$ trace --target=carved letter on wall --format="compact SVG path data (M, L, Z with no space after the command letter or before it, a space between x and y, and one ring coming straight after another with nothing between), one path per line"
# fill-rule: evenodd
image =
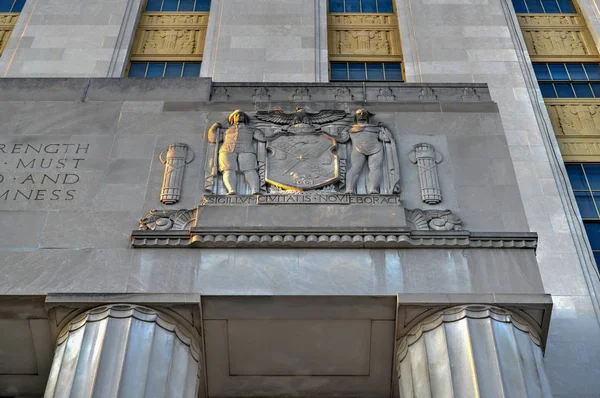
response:
M194 155L192 151L188 151L188 145L181 143L177 143L169 146L165 156L165 152L161 153L160 158L161 162L165 165L165 169L162 188L161 190L160 201L165 204L169 205L177 203L180 199L185 165L189 163L193 160Z
M442 201L442 196L437 171L437 164L441 162L443 158L440 153L437 153L432 145L425 143L422 143L415 145L414 150L409 154L409 158L412 163L416 163L418 167L419 176L421 187L421 193L422 201L431 205L439 203Z

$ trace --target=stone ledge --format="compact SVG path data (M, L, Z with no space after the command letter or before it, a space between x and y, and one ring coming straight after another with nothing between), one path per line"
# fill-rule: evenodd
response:
M455 231L441 232L384 230L346 229L326 231L322 229L272 229L268 230L256 229L239 229L235 231L228 229L217 230L211 229L193 228L191 232L183 231L133 231L131 237L131 247L139 248L199 247L204 248L280 248L284 247L297 248L495 248L510 248L537 249L537 233L478 233L466 231Z

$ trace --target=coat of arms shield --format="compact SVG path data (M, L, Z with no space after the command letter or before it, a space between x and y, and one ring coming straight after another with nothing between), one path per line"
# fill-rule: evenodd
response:
M294 190L307 190L319 188L336 182L339 178L338 158L336 152L336 141L325 134L317 132L297 135L289 132L267 142L266 174L265 178L267 182L283 189Z

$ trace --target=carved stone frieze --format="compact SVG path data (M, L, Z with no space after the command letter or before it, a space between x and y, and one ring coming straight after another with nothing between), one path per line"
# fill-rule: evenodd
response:
M388 101L390 102L395 101L396 97L393 93L392 89L388 87L387 87L379 89L379 90L377 98L378 100L384 102Z
M395 15L362 14L345 14L335 15L329 14L328 20L329 59L334 60L349 56L354 56L368 57L383 57L401 59L401 53L400 39L397 22Z
M405 209L406 213L406 220L410 228L416 230L428 230L443 231L462 230L462 222L460 218L454 214L453 214L451 210L429 210L413 209L415 210Z
M223 87L219 87L215 88L211 95L211 100L216 101L227 101L229 98L229 96L227 88Z
M153 210L141 219L138 230L147 231L177 231L190 230L195 223L195 210L179 209L181 210Z
M438 100L438 97L433 89L429 87L426 87L422 88L420 93L419 98L421 101L434 102Z
M0 55L1 55L7 43L15 25L20 14L14 13L8 13L6 14L0 14Z
M548 14L538 15L527 14L518 16L528 51L533 60L542 61L547 58L566 56L590 57L599 55L594 43L583 18L579 15L552 15Z
M227 193L231 195L260 194L282 194L320 189L331 193L396 194L400 192L399 163L395 140L392 133L382 124L371 123L371 113L363 109L357 110L353 125L348 120L350 115L340 110L322 110L317 113L308 112L299 106L295 113L286 113L280 110L259 111L252 117L238 110L230 115L228 129L223 128L221 123L215 123L209 131L205 183L205 190L213 194ZM358 187L360 176L365 176L365 183ZM243 174L244 179L238 181L237 174Z
M589 100L556 100L552 99L545 102L550 116L553 127L557 136L564 135L600 135L600 118L599 105Z
M354 97L351 93L350 89L346 87L341 87L336 89L335 96L335 101L342 101L346 102L353 101Z
M596 55L597 51L588 37L589 33L584 30L573 30L562 29L558 30L525 30L523 33L528 50L531 56L577 56Z
M476 102L480 100L480 97L475 88L467 87L468 88L464 88L461 97L463 102Z
M495 234L491 233L479 234L466 231L420 231L384 230L365 232L363 228L332 230L297 231L288 228L279 230L254 228L245 230L240 228L236 231L202 229L197 227L184 236L178 231L166 231L162 234L152 233L148 231L133 231L131 238L131 245L136 248L197 247L205 248L244 247L253 247L272 248L276 247L315 248L464 248L499 249L504 248L515 249L537 249L537 235L533 233L510 233Z
M203 52L208 21L208 12L182 13L157 13L147 12L142 15L132 50L131 56L134 61L136 56L146 57L151 56L183 56L192 60L196 59L201 60Z
M294 101L304 101L302 102L310 101L311 97L308 88L297 88L294 93L292 97L293 102Z
M252 97L253 101L256 102L260 102L269 101L270 99L270 95L268 89L264 87L260 87L256 89L255 90L254 94Z

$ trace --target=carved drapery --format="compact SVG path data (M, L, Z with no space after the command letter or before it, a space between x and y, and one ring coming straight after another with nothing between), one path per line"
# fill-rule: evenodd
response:
M208 12L184 12L172 13L147 12L142 14L132 49L131 60L164 60L197 61L202 60L209 14Z
M6 46L14 27L20 14L16 13L4 13L0 15L0 56Z
M328 15L328 34L329 56L330 61L398 61L402 59L400 39L396 14L336 14Z
M600 155L600 104L597 99L546 99L546 104L558 143L565 161L596 161Z
M540 338L526 322L513 313L497 307L478 305L470 305L451 308L424 320L398 341L397 358L396 362L400 393L403 398L420 397L448 397L552 397L544 367L542 351L540 347Z
M198 397L198 375L200 352L198 340L189 329L168 316L146 307L119 304L95 308L75 318L60 333L44 398L59 397L135 397L150 396L173 397Z
M545 61L549 62L556 61L587 61L598 58L598 51L586 26L583 17L577 14L565 15L531 14L518 15L518 17L528 50L533 62Z

